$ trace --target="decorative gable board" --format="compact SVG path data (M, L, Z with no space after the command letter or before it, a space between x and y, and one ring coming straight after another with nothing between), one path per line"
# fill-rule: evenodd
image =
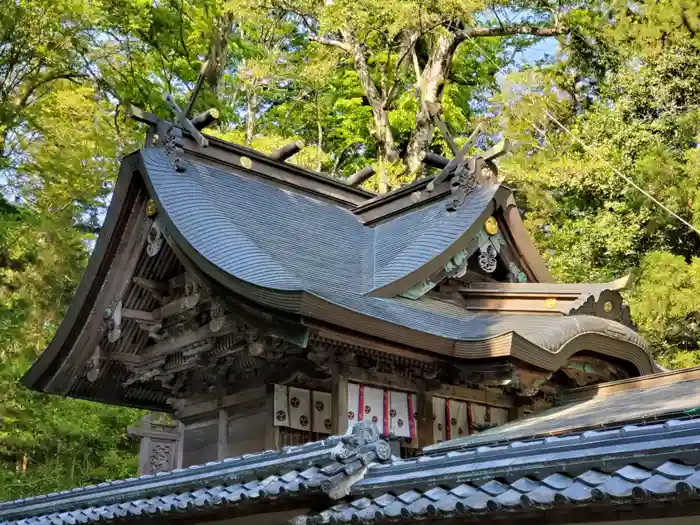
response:
M462 401L449 400L451 419L447 427L450 434L448 439L452 439L469 434L469 418L468 411L469 407L467 403Z
M289 427L289 410L288 387L280 385L274 385L274 404L275 418L274 425L277 426Z
M366 387L360 387L364 389L364 411L363 420L370 421L376 425L380 433L385 434L384 415L385 410L384 395L384 391L378 388Z
M416 398L415 394L409 394L404 392L388 391L389 399L389 411L388 426L389 433L399 437L404 437L412 440L415 439Z
M434 396L432 399L433 407L433 434L435 443L441 442L446 440L446 429L445 425L446 415L446 399L444 398Z

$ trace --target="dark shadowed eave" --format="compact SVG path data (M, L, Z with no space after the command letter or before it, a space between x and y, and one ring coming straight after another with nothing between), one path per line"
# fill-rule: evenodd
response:
M125 157L122 162L105 220L85 271L67 311L52 340L22 379L23 383L30 388L43 391L72 351L74 344L90 318L102 314L94 311L95 302L110 266L118 255L117 250L122 237L133 234L127 229L134 226L129 221L139 208L146 208L147 196L144 185L136 173L140 156L138 151Z

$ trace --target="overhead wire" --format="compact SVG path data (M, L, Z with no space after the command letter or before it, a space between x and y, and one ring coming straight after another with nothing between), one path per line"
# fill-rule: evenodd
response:
M651 201L694 232L700 236L700 230L684 219L679 214L672 210L661 202L650 193L636 183L629 177L624 174L599 154L591 150L588 145L570 131L571 130L550 113L547 108L544 108L545 115L583 148L585 152L599 160L628 184L641 193ZM467 37L484 55L495 66L500 67L478 43L478 42L468 34ZM547 138L547 131L544 129L539 129L528 117L523 117L534 130Z

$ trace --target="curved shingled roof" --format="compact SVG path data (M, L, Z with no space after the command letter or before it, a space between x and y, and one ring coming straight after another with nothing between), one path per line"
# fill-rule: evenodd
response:
M412 346L417 333L432 338L429 344L438 353L475 358L515 355L552 371L562 365L571 354L587 348L630 361L643 373L653 372L653 364L638 333L618 323L597 317L485 313L475 313L438 301L372 297L367 292L408 275L457 244L472 240L465 235L489 213L498 186L479 186L455 213L447 213L442 199L369 228L348 209L253 178L235 168L225 171L188 160L185 173L176 172L162 148L148 148L141 150L143 171L154 198L165 215L168 229L178 246L202 268L212 265L215 281L265 304ZM385 322L384 326L368 327L368 318Z

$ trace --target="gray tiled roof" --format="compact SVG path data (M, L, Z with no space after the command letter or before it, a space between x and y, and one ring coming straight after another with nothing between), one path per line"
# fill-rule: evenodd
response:
M0 503L0 525L71 525L101 521L109 521L125 517L134 518L181 511L196 512L221 506L236 507L261 501L270 502L277 499L328 496L336 499L338 489L342 490L347 479L376 461L387 461L390 457L389 444L379 439L375 426L366 423L354 426L352 435L331 438L310 444L243 456L169 472L105 483L57 493Z
M400 518L404 523L439 517L477 516L502 512L540 512L568 505L600 505L697 497L700 492L700 419L645 425L630 425L621 428L479 446L408 460L389 459L389 445L379 439L375 426L365 423L354 426L352 435L273 452L266 452L157 475L136 478L0 504L0 525L72 525L127 518L132 522L158 514L207 512L225 507L242 515L275 510L272 504L285 497L286 509L327 508L319 513L293 518L294 524L358 523Z
M480 447L373 467L366 476L352 487L353 500L336 505L319 514L299 519L295 523L321 524L325 523L370 522L401 517L404 523L426 519L484 513L513 512L535 508L545 509L556 506L614 503L696 496L700 488L700 419L641 426L627 426L623 428Z
M437 301L373 297L364 294L371 290L406 276L457 242L487 208L495 193L497 186L478 187L454 213L447 213L444 201L438 201L373 227L364 226L352 212L340 206L280 188L266 182L249 178L230 167L231 173L189 161L185 173L176 172L161 148L141 149L146 174L159 202L182 239L199 255L236 280L255 285L255 300L261 300L260 290L272 290L278 294L267 305L299 313L303 292L353 312L439 337L461 341L478 341L514 332L543 349L556 353L564 344L580 334L595 333L644 347L643 340L632 330L616 322L592 316L558 317L542 315L475 313L460 308L436 307Z

